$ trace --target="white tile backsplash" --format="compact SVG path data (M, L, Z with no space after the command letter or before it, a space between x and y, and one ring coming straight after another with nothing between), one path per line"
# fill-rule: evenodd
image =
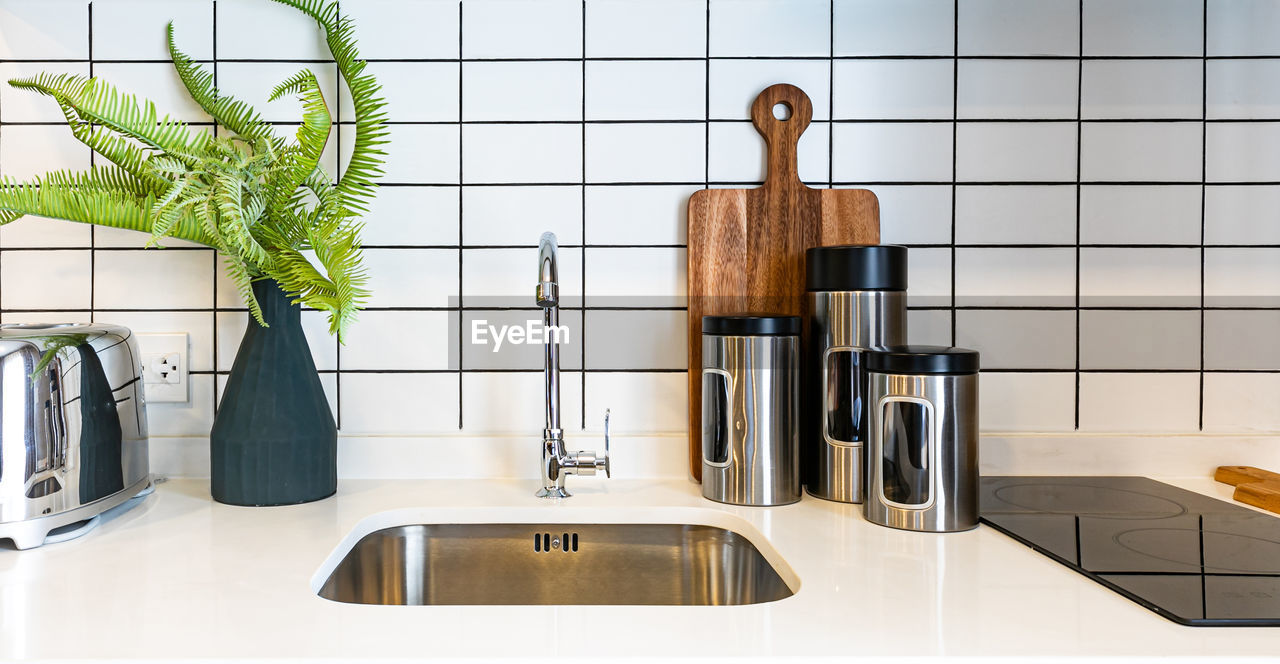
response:
M1265 404L1277 391L1270 357L1265 330L1237 333L1280 309L1280 69L1275 0L549 0L353 0L342 4L388 100L391 140L384 181L363 232L372 297L343 347L328 335L324 312L303 312L308 341L345 435L528 434L542 427L536 366L457 366L458 307L532 306L533 246L544 229L560 237L562 297L587 311L566 310L564 320L585 333L564 364L566 427L599 433L604 407L613 407L616 433L678 435L686 425L685 225L688 196L705 186L747 186L763 178L764 144L748 117L759 90L778 81L799 85L813 100L814 119L799 145L800 178L815 187L869 186L880 198L882 242L909 243L912 342L970 343L984 350L981 427L994 432L1112 432L1167 433L1214 432L1279 433L1280 423L1259 406L1243 417L1238 402ZM220 88L252 102L285 135L293 135L301 108L295 98L266 103L269 87L304 67L316 71L339 126L323 161L332 173L344 165L353 139L350 102L312 20L264 0L128 0L94 0L90 51L88 0L0 0L0 80L43 71L93 73L157 100L160 111L199 123L210 120L181 90L165 57L163 26L173 18L181 48L216 65ZM237 294L209 251L143 251L145 235L37 218L0 227L0 321L84 319L119 322L141 332L189 332L195 369L191 404L156 404L151 414L153 435L204 436L248 317ZM0 176L27 178L55 168L85 168L90 152L70 136L50 99L0 85ZM1151 343L1126 346L1107 334L1161 326ZM1199 345L1223 338L1245 350L1206 353L1202 398ZM609 356L620 343L634 352Z

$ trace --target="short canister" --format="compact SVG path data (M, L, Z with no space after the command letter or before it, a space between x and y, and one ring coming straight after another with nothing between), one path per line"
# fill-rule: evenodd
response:
M765 506L792 503L800 499L799 460L799 362L801 322L799 317L745 314L703 317L702 327L702 491L705 498L724 503Z
M863 502L865 473L864 465L867 419L867 378L863 357L869 349L907 343L907 247L892 245L849 245L811 248L806 253L806 275L809 325L802 434L802 476L807 491L815 497L854 504Z
M873 351L866 356L870 406L867 488L864 513L868 520L881 525L914 531L943 532L967 530L977 526L979 513L978 496L978 384L979 354L975 350L930 346L899 346Z

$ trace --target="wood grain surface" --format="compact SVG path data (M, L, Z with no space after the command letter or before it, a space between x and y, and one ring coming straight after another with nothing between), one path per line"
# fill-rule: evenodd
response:
M879 243L879 204L872 191L860 189L811 189L800 181L797 168L797 142L812 120L812 102L802 90L789 84L775 84L761 92L751 107L752 122L766 143L766 179L759 189L706 189L692 194L688 209L689 452L691 476L701 481L701 324L703 316L744 312L805 315L805 250L813 246ZM775 119L774 107L780 103L790 110L786 120Z

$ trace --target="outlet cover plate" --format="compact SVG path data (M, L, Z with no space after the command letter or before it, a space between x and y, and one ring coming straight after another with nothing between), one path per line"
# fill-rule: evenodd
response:
M173 334L139 334L139 341L141 360L141 373L146 401L154 403L159 402L182 403L189 402L189 342L187 333Z

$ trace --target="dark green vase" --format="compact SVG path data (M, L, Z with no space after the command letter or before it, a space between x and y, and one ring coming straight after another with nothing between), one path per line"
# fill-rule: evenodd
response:
M250 318L227 383L211 433L211 494L216 501L232 505L260 506L296 504L322 499L336 492L336 450L337 428L300 323L301 306L292 303L273 280L255 281L253 289L268 327L264 328Z

